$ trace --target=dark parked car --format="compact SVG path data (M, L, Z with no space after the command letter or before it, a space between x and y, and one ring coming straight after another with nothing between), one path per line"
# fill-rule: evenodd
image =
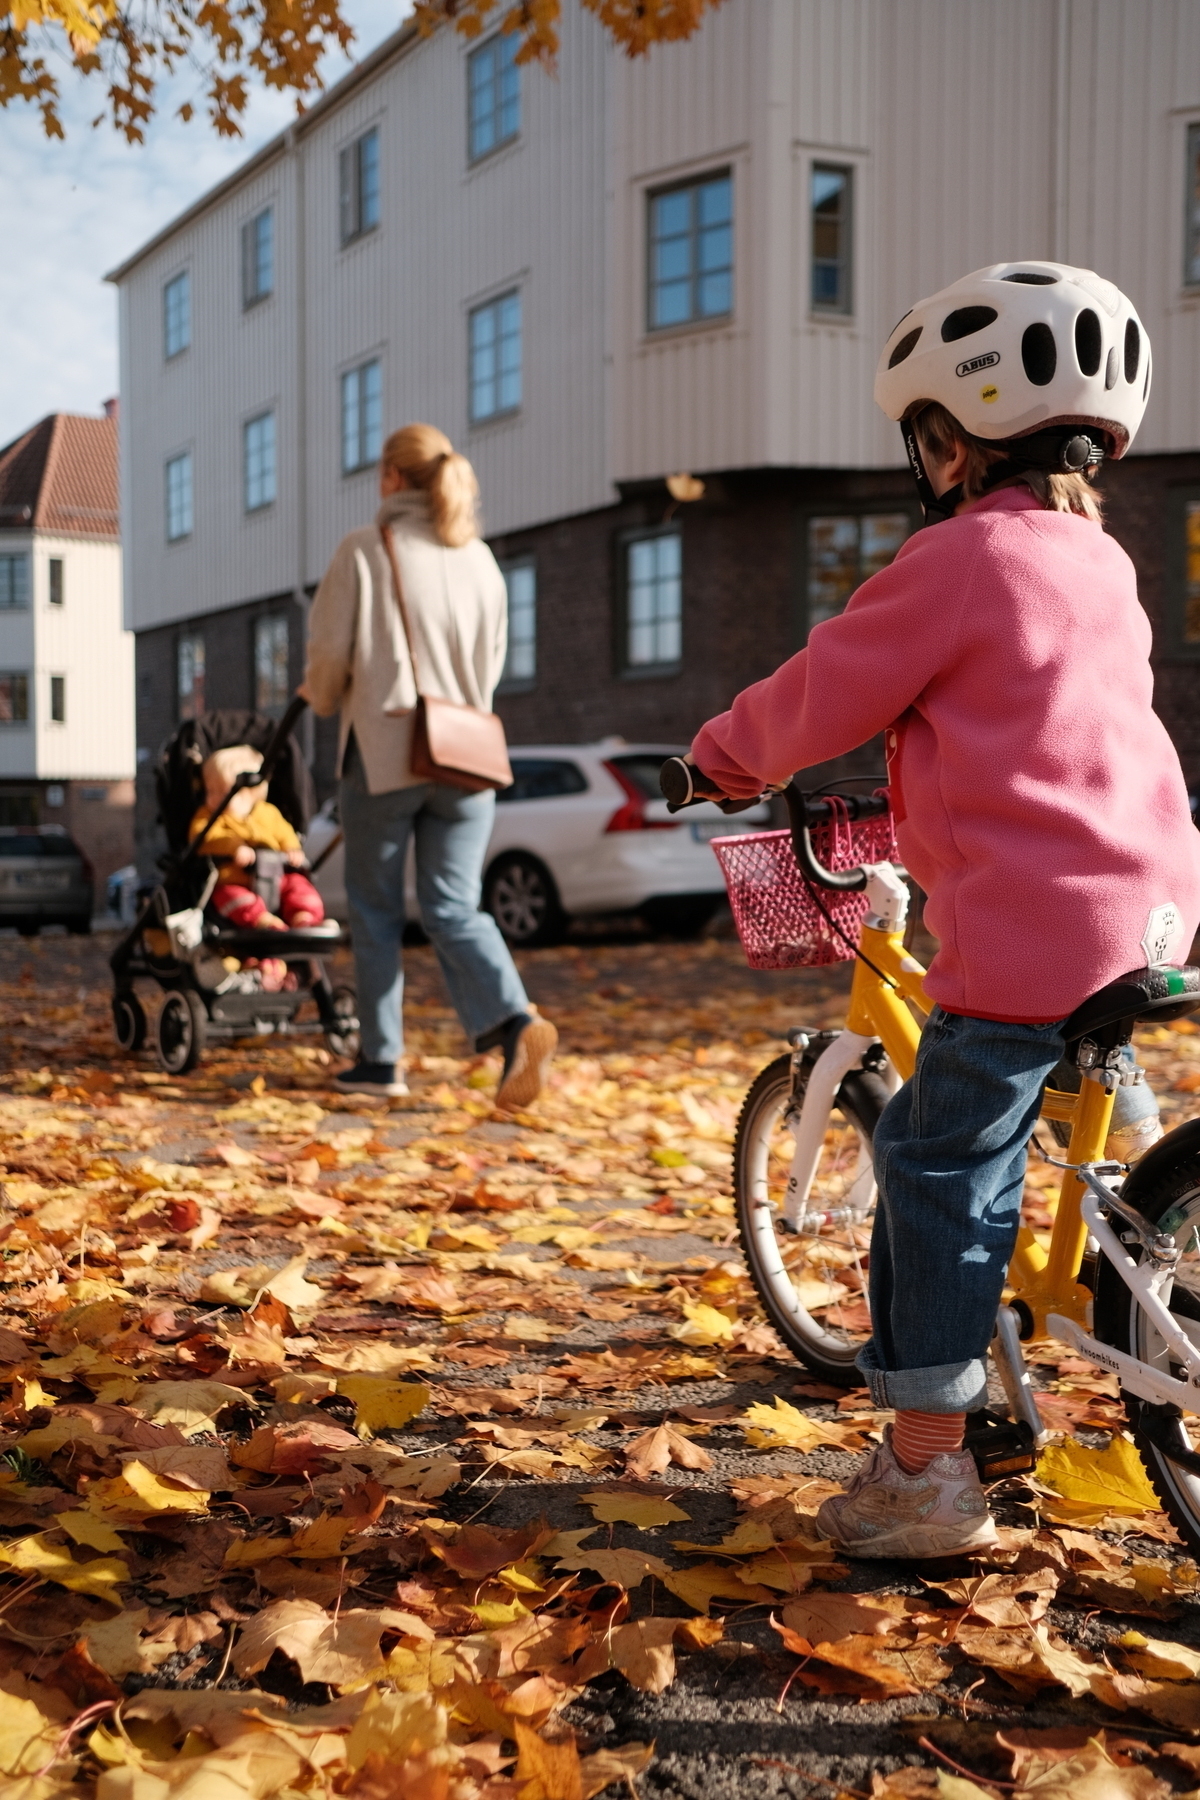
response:
M94 871L90 862L62 826L0 828L0 925L12 925L24 936L35 936L43 925L59 923L76 933L88 933L92 925Z

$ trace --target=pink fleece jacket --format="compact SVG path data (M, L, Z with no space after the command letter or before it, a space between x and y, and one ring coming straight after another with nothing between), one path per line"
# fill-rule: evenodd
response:
M1045 509L1022 485L984 499L959 516L910 537L891 564L859 587L842 614L813 628L807 647L702 728L692 746L697 765L732 796L743 797L854 748L885 729L901 857L928 897L926 919L940 946L929 971L928 992L949 1011L1039 1023L1062 1018L1105 983L1150 961L1184 960L1200 917L1200 848L1176 751L1152 707L1151 636L1128 555L1095 522Z

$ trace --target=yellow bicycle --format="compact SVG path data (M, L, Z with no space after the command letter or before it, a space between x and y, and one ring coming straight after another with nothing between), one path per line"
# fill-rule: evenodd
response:
M1166 1022L1200 1007L1200 969L1155 964L1129 973L1084 1001L1063 1028L1079 1091L1047 1086L1040 1115L1068 1145L1057 1157L1063 1168L1048 1244L1022 1223L991 1347L1010 1417L971 1416L967 1440L986 1480L1029 1468L1045 1433L1022 1347L1052 1337L1118 1378L1129 1425L1163 1505L1192 1548L1200 1550L1200 1457L1191 1435L1200 1424L1200 1119L1179 1126L1130 1169L1104 1157L1117 1088L1145 1078L1128 1049L1138 1021ZM745 1099L735 1140L734 1179L738 1226L747 1267L769 1319L795 1354L823 1381L857 1386L854 1358L870 1333L870 1237L876 1194L871 1148L875 1124L890 1095L913 1073L922 1020L931 1010L922 967L904 946L909 893L901 871L887 860L835 871L817 860L810 831L832 819L863 820L887 815L887 795L806 797L794 785L785 790L795 862L819 915L837 932L836 895L866 895L845 1025L841 1031L793 1031L790 1051L763 1068ZM701 798L686 764L664 764L663 789L673 809Z

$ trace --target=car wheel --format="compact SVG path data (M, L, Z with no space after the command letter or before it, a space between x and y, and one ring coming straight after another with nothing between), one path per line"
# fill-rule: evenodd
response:
M515 947L529 948L551 944L561 939L567 923L552 876L540 861L524 853L509 853L498 858L488 871L484 886L484 907L495 919L507 941Z
M724 897L720 892L709 895L688 895L656 898L645 903L640 909L642 918L651 931L682 939L697 936L715 915Z
M90 935L92 927L92 919L90 913L74 915L64 921L69 932L74 935Z
M119 1048L130 1055L141 1049L145 1041L147 1029L146 1014L137 996L131 992L114 995L112 1003L114 1032Z
M171 1076L189 1073L198 1063L203 1053L207 1035L207 1013L198 995L190 991L175 990L166 995L158 1016L156 1036L157 1059L161 1068Z

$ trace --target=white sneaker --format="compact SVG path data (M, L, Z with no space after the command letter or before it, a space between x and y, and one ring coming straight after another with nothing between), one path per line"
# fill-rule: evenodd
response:
M889 1426L882 1444L876 1447L843 1493L824 1501L816 1516L817 1528L846 1554L871 1559L920 1559L942 1557L993 1547L998 1540L973 1457L967 1452L939 1454L919 1475L908 1475L894 1458Z

